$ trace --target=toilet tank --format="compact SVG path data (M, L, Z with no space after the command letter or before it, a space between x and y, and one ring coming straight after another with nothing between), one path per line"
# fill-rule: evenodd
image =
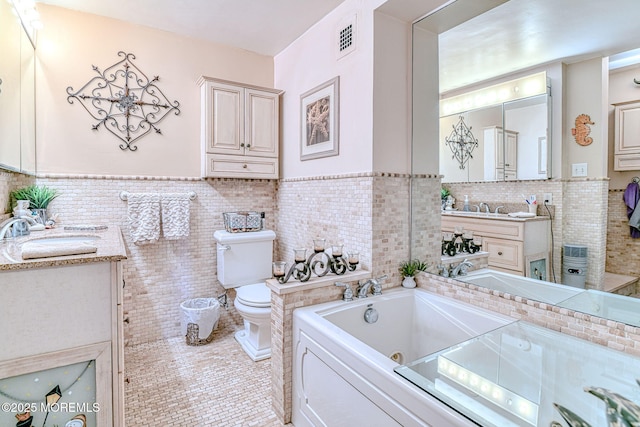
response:
M222 230L214 231L214 237L217 243L217 277L222 286L226 289L244 285L257 283L272 277L273 242L276 236L272 230L265 230L252 232L232 233Z

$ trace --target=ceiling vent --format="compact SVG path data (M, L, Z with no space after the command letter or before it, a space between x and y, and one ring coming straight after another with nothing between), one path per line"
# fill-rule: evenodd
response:
M355 38L357 33L356 22L356 15L355 15L341 22L338 28L337 35L337 49L338 47L337 58L339 59L354 51L356 47L356 40Z

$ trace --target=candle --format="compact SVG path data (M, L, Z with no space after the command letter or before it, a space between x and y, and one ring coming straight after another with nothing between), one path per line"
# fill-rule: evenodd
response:
M272 263L272 268L273 276L277 278L284 277L286 273L286 262L281 261L277 261Z
M306 258L306 249L302 248L303 249L294 249L294 259L296 263L303 262L305 262Z
M313 240L314 250L314 252L318 253L324 251L325 243L325 239L321 239L319 238Z
M348 254L348 263L354 265L359 263L359 253L357 252L352 252Z
M335 257L342 257L343 245L335 245L333 246L332 247L332 255Z

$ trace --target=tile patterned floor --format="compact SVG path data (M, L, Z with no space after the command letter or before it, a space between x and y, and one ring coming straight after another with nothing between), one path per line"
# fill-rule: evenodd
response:
M212 342L202 346L187 346L183 336L125 348L125 375L130 381L125 387L125 418L127 427L188 426L234 427L282 427L271 409L270 384L270 359L254 362L244 352L233 337L234 332L241 328L242 320L232 307L227 311L222 307L220 321Z

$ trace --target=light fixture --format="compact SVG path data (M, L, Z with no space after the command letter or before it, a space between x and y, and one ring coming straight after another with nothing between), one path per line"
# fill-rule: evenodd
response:
M465 124L463 116L460 116L457 124L453 125L453 129L449 137L445 137L445 143L451 150L453 154L452 157L458 161L460 169L465 169L465 165L473 157L472 153L477 146L478 148L478 141L471 132L471 127L469 127Z
M539 406L533 402L492 381L477 374L442 356L438 356L437 363L437 367L438 373L460 385L496 405L502 409L535 426L537 423Z
M440 102L440 118L461 112L494 105L499 105L505 102L526 98L546 93L547 89L547 80L546 71L502 83L443 99Z

